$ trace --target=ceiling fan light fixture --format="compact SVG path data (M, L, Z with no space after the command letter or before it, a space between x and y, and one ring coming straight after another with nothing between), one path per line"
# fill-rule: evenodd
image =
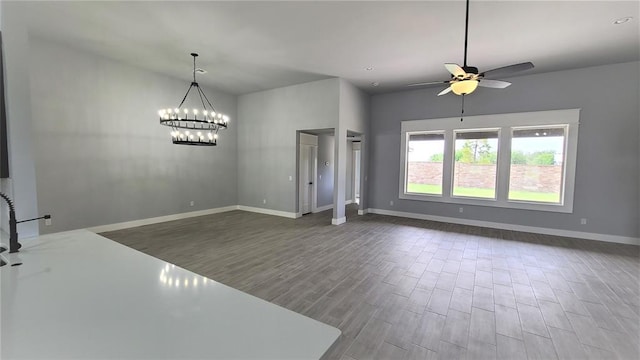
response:
M457 95L466 95L470 94L475 91L478 86L479 81L475 80L462 80L464 81L459 81L451 83L451 88L453 92Z

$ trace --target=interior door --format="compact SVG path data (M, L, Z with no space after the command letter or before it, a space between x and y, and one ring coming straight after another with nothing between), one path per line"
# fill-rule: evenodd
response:
M301 191L300 195L301 199L301 214L307 214L312 212L312 188L313 184L312 169L312 147L308 145L300 145L300 179L301 185L300 187Z

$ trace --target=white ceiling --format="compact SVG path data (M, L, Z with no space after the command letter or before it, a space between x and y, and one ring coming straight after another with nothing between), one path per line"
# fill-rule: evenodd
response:
M32 33L156 71L188 80L191 76L191 51L200 52L198 66L207 70L207 74L198 76L200 82L229 93L240 94L332 77L342 77L371 93L405 89L408 83L445 80L448 76L442 64L446 62L462 63L464 36L464 0L412 2L269 2L90 2L82 1L25 3L29 10L28 25ZM640 60L639 1L491 1L471 0L468 63L483 70L531 60L537 67L530 73ZM633 21L622 25L613 25L614 19L633 15ZM374 88L371 82L379 82L381 86Z

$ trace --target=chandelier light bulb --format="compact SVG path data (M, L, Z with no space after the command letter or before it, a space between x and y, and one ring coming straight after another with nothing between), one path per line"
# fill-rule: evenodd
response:
M184 110L184 114L188 114L188 109L184 109L183 112Z
M211 141L213 138L213 134L212 133L208 133L208 137Z
M194 115L197 115L198 114L198 110L196 109L194 109L192 110Z
M214 134L213 136L215 140L216 139L218 138L218 134Z
M225 116L224 114L223 119L225 123L229 121L229 118L226 114Z
M203 113L204 116L206 117L208 113L208 111L206 110L204 110Z

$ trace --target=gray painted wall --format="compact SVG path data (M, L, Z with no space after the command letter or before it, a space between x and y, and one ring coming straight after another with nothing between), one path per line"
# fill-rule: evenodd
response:
M218 110L228 114L231 118L229 129L220 132L217 147L173 146L169 134L170 128L158 124L157 110L161 107L177 106L188 86L191 74L187 71L183 79L174 79L48 41L32 38L28 62L31 75L31 106L34 122L32 135L36 144L36 166L38 197L41 213L52 213L54 225L40 228L45 233L141 219L237 204L237 135L236 97L204 89ZM185 69L189 69L191 59L185 54ZM195 206L189 207L190 200L195 200Z
M16 216L18 220L32 218L38 216L38 207L36 185L36 170L34 164L34 152L35 140L32 135L32 113L30 107L29 76L30 71L28 59L29 53L29 41L26 27L26 13L19 2L9 2L3 1L1 17L4 53L5 88L10 176L2 185L3 190L9 190L9 194L13 199L16 209ZM35 221L17 225L20 239L32 237L39 234L39 223Z
M335 160L334 153L334 136L331 134L320 134L318 137L318 157L317 162L318 166L317 173L317 207L321 207L333 204L334 176L334 164ZM324 164L328 161L328 165Z
M460 114L460 97L451 95L436 97L441 88L434 88L372 96L371 151L371 167L369 173L369 207L381 209L531 226L635 237L639 237L639 165L637 157L639 153L639 75L640 63L634 62L512 78L513 85L505 90L481 89L465 99L465 111L469 115L534 111L573 108L581 108L574 209L572 214L496 208L465 205L464 215L457 212L460 205L422 201L398 200L400 145L400 121L407 120L452 117ZM588 218L588 224L580 226L580 218ZM390 200L394 200L395 206L388 205Z
M328 79L303 84L243 95L238 98L238 116L240 120L238 126L238 203L242 205L295 213L298 207L298 185L296 181L289 181L289 176L296 180L297 166L296 130L336 128L338 121L339 87L340 79Z

